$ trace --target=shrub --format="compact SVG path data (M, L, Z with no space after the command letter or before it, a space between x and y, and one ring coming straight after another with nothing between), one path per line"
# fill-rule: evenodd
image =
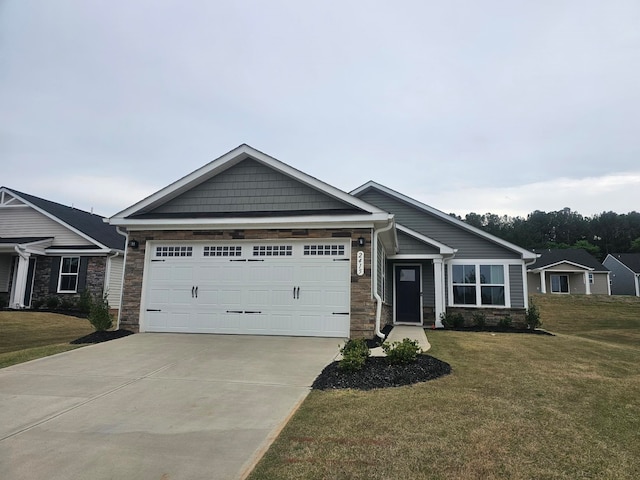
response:
M88 318L89 322L92 324L96 331L104 331L113 327L113 318L109 311L109 307L106 294L102 296L96 295L92 302Z
M9 295L5 293L0 293L0 308L5 308L9 306Z
M533 301L533 299L529 299L529 307L526 312L525 321L526 319L527 328L532 330L537 328L543 324L540 317L540 313L537 306Z
M464 316L460 313L450 313L444 312L439 316L445 328L462 328L464 325Z
M56 296L51 296L46 298L45 303L46 307L51 310L55 310L59 307L60 303L60 299Z
M42 308L44 305L44 300L39 299L37 300L32 301L31 305L31 309L37 310Z
M91 295L89 291L85 289L81 294L79 298L77 303L77 307L80 313L87 314L87 316L90 312L92 304L92 299Z
M369 349L364 339L349 339L340 350L343 358L339 361L339 368L346 371L356 371L361 369L370 355Z
M65 310L67 311L76 309L77 304L75 299L71 297L63 297L60 302L59 307L60 310Z
M498 327L504 329L508 329L512 327L512 319L510 315L506 315L506 316L501 318L498 323Z
M381 346L386 355L387 361L394 364L405 364L414 362L422 351L417 341L405 338L400 342L385 343Z
M476 312L472 314L473 321L475 326L481 329L485 327L487 318L485 313L481 311L477 312Z

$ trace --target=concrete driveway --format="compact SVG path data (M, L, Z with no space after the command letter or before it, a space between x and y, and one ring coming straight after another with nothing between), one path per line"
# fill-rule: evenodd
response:
M310 385L323 368L337 356L340 339L222 335L156 334L144 333L53 356L0 370L0 477L13 480L56 479L229 479L242 478L271 443L291 414L308 394Z

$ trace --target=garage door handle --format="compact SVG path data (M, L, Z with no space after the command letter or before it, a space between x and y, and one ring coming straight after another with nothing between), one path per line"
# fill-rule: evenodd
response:
M245 314L260 314L263 312L259 311L244 311Z
M349 312L332 312L332 315L349 315Z
M341 258L339 259L333 259L334 263L336 261L350 261L350 259L348 258Z
M195 298L198 298L198 286L196 286L195 289Z
M296 296L296 287L293 287L293 297L295 300Z
M301 298L300 297L300 287L297 287L297 299Z
M227 310L226 313L240 313L240 314L244 312L241 310Z
M158 309L146 309L147 312L159 312L162 310Z
M194 298L194 294L195 286L192 286L192 293L191 291L192 295L192 298Z

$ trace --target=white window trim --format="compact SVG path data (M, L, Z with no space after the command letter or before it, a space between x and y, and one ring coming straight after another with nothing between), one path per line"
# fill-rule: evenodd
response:
M509 265L518 264L518 260L490 259L453 259L446 262L448 278L447 280L448 298L447 306L456 307L502 309L511 308L510 286ZM481 298L481 286L498 286L498 284L480 284L480 276L479 269L480 265L503 265L505 305L483 305ZM476 287L476 304L455 304L453 290L453 265L474 265L476 269L476 283L467 285Z
M57 293L77 293L78 289L80 268L81 268L81 256L63 256L60 260L60 265L58 275L58 280ZM65 276L70 276L75 275L76 279L76 284L75 282L76 288L73 290L61 290L62 277L63 273L62 271L65 259L72 259L77 257L78 261L78 268L77 272L73 273L64 273Z

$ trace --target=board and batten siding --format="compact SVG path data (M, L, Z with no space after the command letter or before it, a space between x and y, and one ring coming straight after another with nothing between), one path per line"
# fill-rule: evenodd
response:
M370 189L356 196L361 199L381 209L394 214L397 223L453 248L457 248L456 258L461 259L493 259L497 258L512 259L520 259L519 254L498 244L439 218L431 214L376 190Z
M523 268L522 264L508 264L509 283L511 303L511 308L525 308L525 292L524 294L525 287L523 283Z
M37 211L29 207L0 208L0 231L3 237L54 237L52 246L73 246L94 245L91 242Z
M108 301L110 308L119 308L120 306L122 286L124 266L124 259L123 255L117 255L119 256L109 258L109 263L107 267L108 273L108 278L106 283L107 287Z
M252 159L247 159L231 167L227 170L196 186L149 212L155 215L200 213L219 214L262 212L272 212L344 210L348 209L356 211L353 207L308 186Z

